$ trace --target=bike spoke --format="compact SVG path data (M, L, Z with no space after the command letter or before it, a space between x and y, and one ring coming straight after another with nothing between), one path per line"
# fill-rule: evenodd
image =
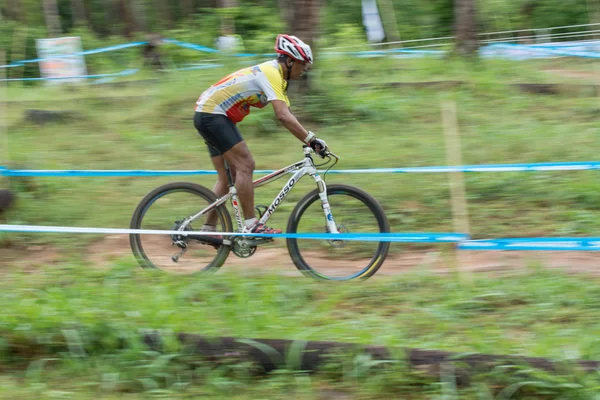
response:
M208 234L201 230L206 221L205 214L192 222L187 222L191 217L210 204L213 200L191 190L168 190L153 197L149 197L145 203L140 204L137 223L138 229L166 230L173 231L182 229L185 234L179 235L133 235L132 246L141 263L146 266L170 272L188 274L209 268L219 256L223 243L222 237ZM221 215L217 218L217 231L228 231L228 226ZM198 234L190 234L190 232L198 232Z
M301 260L299 263L304 271L323 279L349 279L366 276L370 273L369 268L378 268L380 264L379 257L386 255L381 251L384 246L387 252L387 245L382 246L381 242L362 241L325 240L321 241L300 239L295 242L295 248ZM377 216L362 199L353 196L349 193L332 191L328 198L336 225L340 233L378 233L382 230ZM316 199L305 208L297 224L296 232L303 233L322 233L327 232L325 219L320 201Z

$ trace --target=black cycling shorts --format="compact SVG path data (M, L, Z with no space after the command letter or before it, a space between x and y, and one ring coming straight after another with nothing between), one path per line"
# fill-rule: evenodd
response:
M204 139L208 147L209 151L211 157L222 155L244 139L234 123L224 115L200 112L196 112L194 116L194 125L197 130Z

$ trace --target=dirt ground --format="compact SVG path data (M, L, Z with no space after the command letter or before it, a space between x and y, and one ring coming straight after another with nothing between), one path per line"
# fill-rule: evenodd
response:
M554 75L570 78L582 78L581 84L585 83L592 84L600 82L600 68L596 71L581 71L555 67L548 67L541 69L545 72Z
M455 253L449 250L444 251L406 251L399 254L390 254L375 276L387 276L401 274L418 269L440 274L448 274L456 271L457 266L462 273L490 273L496 275L514 274L536 267L561 270L568 273L587 274L600 277L600 252L550 251L461 251ZM245 274L280 273L285 276L301 276L300 272L296 269L284 247L259 247L255 254L249 258L241 259L231 253L219 273L235 271ZM65 262L65 255L50 246L33 246L22 249L3 249L0 253L0 272L34 272L40 269L60 265ZM88 246L82 253L84 264L96 268L106 268L118 260L133 260L127 234L107 236ZM326 271L321 271L335 276L357 272L348 263L336 260L327 260ZM167 259L177 251L163 246L157 246ZM190 273L183 262L179 264L177 272ZM395 249L402 244L391 244Z

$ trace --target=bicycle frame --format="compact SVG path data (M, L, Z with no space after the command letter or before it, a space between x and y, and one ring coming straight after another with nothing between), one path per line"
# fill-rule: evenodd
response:
M338 233L327 197L327 189L326 184L318 174L311 155L312 149L308 147L304 147L304 152L305 156L304 160L300 161L253 181L254 188L263 186L291 172L296 171L283 187L259 220L260 223L266 223L278 207L285 199L291 191L293 187L303 176L308 175L312 177L317 185L329 233ZM226 164L229 181L229 192L196 214L191 217L180 226L178 230L184 230L191 222L221 205L230 199L234 212L237 224L238 232L242 232L244 227L240 212L236 189L228 165Z

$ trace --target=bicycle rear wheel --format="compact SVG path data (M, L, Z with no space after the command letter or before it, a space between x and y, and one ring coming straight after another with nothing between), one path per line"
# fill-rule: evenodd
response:
M390 242L360 241L320 241L312 239L300 239L288 238L287 243L289 253L296 267L307 276L324 280L338 280L365 279L376 273L383 263L389 250ZM364 191L350 186L335 184L327 187L327 194L333 217L340 233L389 233L389 223L382 208L376 200ZM287 233L327 233L326 222L318 190L314 190L306 196L297 204L290 217L287 229Z
M130 246L140 266L144 268L158 269L169 272L187 274L210 271L214 271L220 267L228 257L231 247L223 243L223 238L208 235L204 235L200 233L196 235L130 234ZM217 200L216 195L210 190L197 184L185 182L176 182L167 184L156 188L143 198L137 207L132 217L130 224L130 229L167 230L176 231L183 222ZM232 220L224 204L215 209L217 216L217 231L226 232L232 232ZM185 231L200 231L206 219L206 215L202 215L188 225Z

